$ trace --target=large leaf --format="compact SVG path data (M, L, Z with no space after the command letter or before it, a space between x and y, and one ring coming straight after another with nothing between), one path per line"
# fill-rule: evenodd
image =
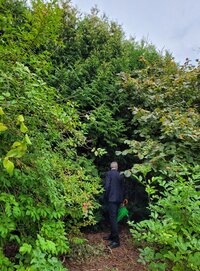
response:
M22 133L26 133L28 130L28 129L24 123L22 122L20 126L20 130Z
M3 165L6 170L9 174L11 177L13 175L14 165L14 163L9 160L8 157L5 157L3 161Z
M0 132L2 132L8 129L7 126L6 126L2 123L0 123Z
M4 113L3 109L2 108L1 106L0 109L0 115L3 115Z

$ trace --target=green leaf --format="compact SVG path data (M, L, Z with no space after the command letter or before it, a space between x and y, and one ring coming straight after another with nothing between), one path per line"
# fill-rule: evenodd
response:
M20 122L24 122L24 118L23 115L19 115L17 118L18 121Z
M28 129L23 122L21 122L20 129L20 130L22 133L26 133L28 130Z
M26 142L29 146L30 145L32 144L30 140L28 135L26 133L25 138Z
M0 109L0 115L3 115L4 113L3 109L2 108L1 106Z
M0 123L0 132L2 132L8 129L3 123Z
M138 156L138 157L140 160L144 159L144 155L139 153Z
M200 266L200 252L196 252L196 253L189 255L188 262L196 266Z
M20 247L19 251L21 251L19 252L23 254L30 253L32 249L32 246L26 243L25 243Z
M130 170L126 170L125 169L124 174L126 177L130 177L131 175L131 174Z
M19 149L15 148L17 149L11 149L6 155L6 157L10 157L8 158L12 157L19 158L23 156L24 154L24 152Z
M8 97L6 98L10 97L10 93L8 92L3 92L2 94L6 97Z
M9 157L5 157L3 161L3 165L6 170L9 174L11 177L13 174L14 166L13 162L12 162L7 158Z
M21 142L17 141L15 141L12 146L12 148L14 148L20 146L21 146Z

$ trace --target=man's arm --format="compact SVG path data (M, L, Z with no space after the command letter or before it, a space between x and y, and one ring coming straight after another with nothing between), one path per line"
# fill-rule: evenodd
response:
M106 175L105 188L104 186L105 190L105 199L107 200L109 196L111 182L111 178L109 173L109 171Z

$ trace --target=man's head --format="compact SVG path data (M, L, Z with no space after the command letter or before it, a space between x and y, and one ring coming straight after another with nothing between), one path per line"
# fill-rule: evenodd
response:
M113 161L110 165L111 169L115 169L118 170L118 163L114 161L114 163Z

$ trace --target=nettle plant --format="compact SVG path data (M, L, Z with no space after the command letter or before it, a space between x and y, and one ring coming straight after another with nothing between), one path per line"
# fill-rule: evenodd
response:
M134 239L138 240L142 246L140 249L140 256L139 261L145 265L148 264L149 270L161 270L186 271L199 270L200 262L200 230L199 226L200 222L200 193L199 189L200 185L200 169L199 165L192 167L179 165L179 170L174 177L174 179L161 177L154 177L147 181L144 181L149 198L150 219L142 221L139 223L130 222L131 230ZM178 168L176 164L174 168ZM140 176L140 181L143 179Z

